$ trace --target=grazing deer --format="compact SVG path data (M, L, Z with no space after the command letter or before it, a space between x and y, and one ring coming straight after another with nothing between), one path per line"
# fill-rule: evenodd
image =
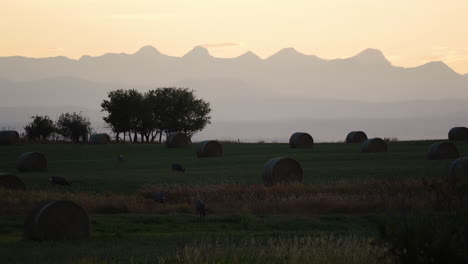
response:
M196 205L196 209L198 212L200 217L205 216L207 211L207 207L206 206L202 200L197 200Z
M162 192L156 192L152 194L152 199L156 202L164 203L167 199L167 196Z
M185 172L185 168L183 168L183 166L179 164L175 163L171 165L172 171Z
M124 163L124 156L125 155L119 154L117 158L117 162L121 164Z
M67 181L64 177L60 177L54 176L49 179L52 184L57 185L71 186L71 183Z

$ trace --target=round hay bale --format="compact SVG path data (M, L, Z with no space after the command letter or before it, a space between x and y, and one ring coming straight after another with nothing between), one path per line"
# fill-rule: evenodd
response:
M210 141L206 141L200 142L197 148L196 153L197 157L219 157L223 156L223 150L222 146L218 141L212 140Z
M468 157L463 157L457 159L452 162L450 167L449 170L448 181L451 183L456 183L464 181L466 182L468 179Z
M274 158L267 162L264 167L262 176L265 186L272 186L276 184L283 183L303 182L303 171L301 165L295 160L291 158L280 157L278 158Z
M107 144L111 142L111 139L109 135L104 133L100 134L93 134L90 138L89 143L92 144Z
M26 152L21 155L17 160L17 170L21 172L40 171L46 171L47 169L47 160L45 156L41 153L35 152Z
M363 142L361 146L361 152L366 153L372 153L383 152L387 152L387 145L385 141L383 139L379 138L371 138L373 139L369 139Z
M454 159L459 157L459 153L455 145L450 142L439 142L432 144L429 148L427 155L427 159L430 160L439 160Z
M12 190L26 190L26 187L24 183L20 178L15 175L11 174L3 173L1 174L0 175L0 188L2 188Z
M19 143L19 133L16 131L0 131L0 145L14 145Z
M314 141L311 135L307 133L303 132L297 132L293 134L292 134L289 140L289 144L290 148L312 148L313 146Z
M189 139L188 138L185 134L177 132L178 133L171 133L167 138L165 143L166 147L171 148L182 148L187 147L189 143Z
M70 201L47 201L39 204L37 208L31 212L27 218L24 225L24 235L25 239L40 241L45 240L67 240L86 239L90 237L91 233L91 223L88 213L81 207L75 203Z
M312 147L314 144L314 140L310 134L303 132L297 132L293 134L292 134L290 138L289 139L289 147L292 148L312 148Z
M362 131L353 131L349 133L348 134L346 138L346 143L362 143L368 139L367 135Z
M450 141L457 141L468 140L468 128L466 127L455 127L449 130L448 136Z

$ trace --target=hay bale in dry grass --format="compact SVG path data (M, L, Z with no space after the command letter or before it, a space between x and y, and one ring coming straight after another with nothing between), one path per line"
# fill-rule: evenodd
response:
M218 141L212 140L210 141L206 141L200 142L197 148L196 153L197 157L219 157L223 156L223 150L222 146Z
M449 140L454 141L468 140L468 128L466 127L455 127L451 129L448 134Z
M35 152L26 152L21 155L17 160L17 170L21 172L40 171L46 171L47 169L47 160L45 156L41 153Z
M387 152L387 145L385 141L383 139L379 138L371 138L373 139L369 139L363 142L361 146L361 152L366 153L370 153Z
M362 131L353 131L349 133L348 134L346 138L346 143L362 143L369 139L368 138L366 134Z
M468 157L464 157L456 159L452 162L449 171L448 181L451 183L466 182L468 181Z
M189 143L189 139L188 138L185 134L177 132L178 133L171 133L167 138L165 143L166 147L171 148L182 148L187 147Z
M289 144L290 148L312 148L313 146L314 141L311 135L307 133L303 132L297 132L293 134L292 134L289 140Z
M89 142L91 144L107 144L111 142L111 139L109 135L104 133L102 134L93 134L90 139Z
M1 174L0 175L0 188L2 188L12 190L26 190L26 187L24 183L20 178L15 175L11 174L3 173Z
M265 186L272 186L276 184L283 183L303 182L303 171L301 165L295 160L291 158L280 157L272 159L265 164L262 175Z
M19 133L16 131L0 131L0 145L13 145L18 144L20 139L19 137Z
M458 150L455 145L450 142L438 142L433 144L429 147L429 149L427 155L427 159L430 160L437 160L454 159L459 157L459 153Z
M75 203L70 201L46 201L39 204L39 205L27 218L24 225L24 235L25 239L40 241L45 240L67 240L86 239L90 237L91 233L91 223L88 213L81 207Z

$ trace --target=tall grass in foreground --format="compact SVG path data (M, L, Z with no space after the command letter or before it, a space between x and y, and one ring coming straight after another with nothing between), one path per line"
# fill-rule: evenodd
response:
M189 263L197 264L208 263L268 263L272 264L297 263L329 263L336 264L340 263L347 264L357 263L361 264L374 263L385 263L377 257L383 250L373 245L372 239L353 236L324 235L313 236L263 239L250 237L239 241L235 239L222 237L214 238L205 238L194 243L182 246L173 251L167 252L160 252L156 250L151 254L144 256L129 256L125 258L119 258L114 256L75 258L71 263L93 264L102 263Z

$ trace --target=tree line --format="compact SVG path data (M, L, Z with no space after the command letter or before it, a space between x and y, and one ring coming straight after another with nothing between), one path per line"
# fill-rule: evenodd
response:
M101 104L102 111L108 113L103 119L115 136L115 141L148 142L162 141L162 135L166 136L173 132L182 132L190 139L197 132L201 131L210 121L210 104L202 99L197 98L192 89L169 87L167 88L160 88L142 93L134 89L120 89L109 92L107 97ZM59 135L74 142L86 141L92 129L88 118L76 113L63 113L55 123L47 116L32 116L33 121L24 128L28 138L35 140L47 140L54 135Z
M77 113L62 113L59 117L56 122L52 121L48 116L42 116L38 115L30 117L33 119L31 123L24 127L25 132L29 140L37 140L48 141L51 137L56 138L60 137L70 140L75 143L88 141L88 136L91 132L91 125L88 118L84 117L81 113Z

